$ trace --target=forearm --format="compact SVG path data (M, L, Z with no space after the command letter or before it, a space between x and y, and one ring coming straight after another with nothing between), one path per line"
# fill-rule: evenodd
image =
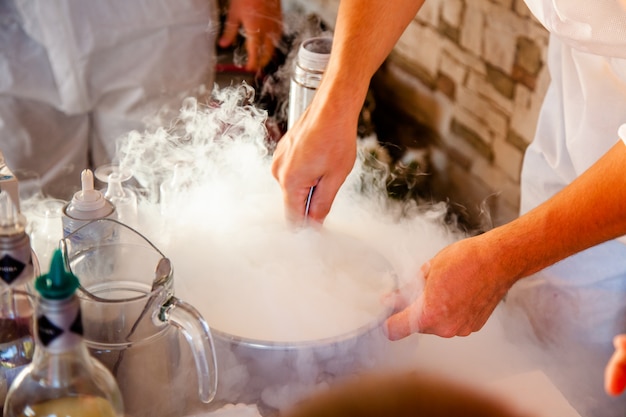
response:
M395 44L424 2L424 0L366 0L341 0L335 27L331 57L323 79L316 96L341 103L341 108L345 111L359 112L367 93L370 79L391 51Z
M523 278L578 252L603 242L626 234L626 188L624 184L626 177L626 146L620 141L601 159L572 183L545 203L510 223L495 229L485 235L489 248L498 248L501 267L515 273L515 279Z

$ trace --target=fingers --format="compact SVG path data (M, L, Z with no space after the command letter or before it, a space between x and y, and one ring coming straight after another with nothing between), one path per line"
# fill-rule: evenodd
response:
M255 33L250 33L246 35L246 47L247 57L246 70L251 71L257 71L261 70L269 63L273 56L275 48L276 40L274 36L270 33L264 33L262 30Z
M343 181L330 174L329 174L319 179L316 186L315 191L312 196L309 208L308 218L322 225L329 213L337 193Z
M614 337L613 342L615 349L621 351L625 351L626 353L626 334L622 334Z
M423 312L423 296L420 296L413 304L401 311L389 317L386 321L384 330L388 338L393 341L405 338L414 333L420 332L420 322Z
M287 219L290 224L294 226L299 226L304 224L305 218L306 206L311 187L316 187L312 195L310 200L307 218L307 222L312 222L321 226L329 213L336 194L336 190L330 188L329 184L330 182L325 176L309 186L307 182L307 185L299 187L292 191L284 188L284 200L287 213Z
M273 175L281 186L285 211L285 216L289 224L295 227L301 227L304 223L307 202L311 188L315 188L309 203L307 222L322 224L330 211L333 201L343 180L330 173L325 175L316 165L310 166L306 165L302 166L302 170L295 170L300 166L291 162L292 154L294 147L289 137L284 137L279 143L274 153L271 169Z
M401 288L384 296L382 303L394 309L394 314L388 318L385 324L385 330L387 337L391 340L399 340L419 331L419 323L423 310L423 280L428 271L429 263L425 263L421 268L422 277L417 277Z
M222 35L218 41L218 45L222 48L230 47L234 43L238 33L239 24L229 15L225 24L224 29Z
M275 47L273 37L264 35L260 29L249 29L245 33L245 44L247 59L245 67L247 71L255 72L265 67L269 62L273 55ZM239 32L238 24L226 23L223 34L218 41L218 45L224 48L233 45Z
M404 309L394 314L387 319L385 325L385 330L387 337L391 340L398 340L406 337L414 333L431 334L446 338L458 336L465 337L482 328L486 322L489 314L479 314L475 320L470 323L460 322L450 318L446 311L445 306L441 306L435 309L425 307L424 295L421 295L415 302Z
M245 45L247 60L245 68L249 71L254 72L261 70L268 64L273 56L276 45L282 33L282 14L280 1L270 0L232 0L229 7L223 33L218 42L219 47L233 46L241 28L245 39Z
M442 337L467 336L483 327L493 311L492 304L479 302L474 304L463 299L459 300L455 296L453 287L446 285L440 288L436 277L431 277L431 262L426 262L421 268L424 286L419 285L422 281L417 278L401 289L386 296L383 302L395 309L395 313L387 319L385 329L389 340L397 340L408 336L413 333L433 334Z
M245 44L247 56L246 70L251 71L257 71L263 67L260 62L260 54L261 44L260 40L261 36L260 30L253 32L246 32L246 40Z
M283 198L284 196L284 203L286 211L286 218L289 224L295 227L299 227L304 225L305 210L309 192L312 187L301 187L292 191L284 191ZM311 211L309 208L309 218ZM315 220L312 217L311 220Z
M609 361L605 369L605 390L608 394L616 396L622 393L626 387L626 335L619 335L614 338L613 342L616 350Z

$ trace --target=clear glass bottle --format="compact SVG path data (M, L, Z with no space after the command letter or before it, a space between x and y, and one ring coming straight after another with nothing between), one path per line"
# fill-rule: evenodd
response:
M34 352L34 343L32 335L33 308L31 298L27 292L28 286L32 286L35 277L38 273L37 260L32 250L29 237L25 230L26 224L24 216L19 213L16 206L8 193L0 191L0 413L2 409L7 391L17 374L31 362Z
M121 393L113 376L103 365L90 355L83 340L83 332L79 298L74 294L79 285L78 278L71 273L66 271L61 250L55 250L48 273L37 278L35 282L35 288L39 293L36 304L35 340L36 344L33 360L15 379L8 392L4 408L4 417L123 417L123 407Z
M103 192L105 198L113 204L117 213L117 220L131 227L137 227L138 217L138 199L137 194L130 187L123 185L132 178L132 173L128 170L114 164L101 165L94 171L94 175L102 182L107 184L106 188Z

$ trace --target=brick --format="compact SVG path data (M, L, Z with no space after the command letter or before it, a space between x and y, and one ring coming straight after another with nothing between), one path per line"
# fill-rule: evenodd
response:
M453 101L455 98L455 94L456 86L454 81L444 73L440 72L438 75L436 82L436 89L441 92Z
M514 0L492 0L493 3L505 9L513 9Z
M466 69L481 74L486 74L486 65L479 57L462 48L457 44L452 43L449 39L445 39L442 45L442 60L444 54L449 56L461 65L466 67ZM443 61L441 64L441 69L445 70Z
M514 104L514 109L512 113L510 129L515 135L519 137L527 144L531 142L534 136L538 117L543 100L544 94L540 94L534 93L524 86L520 84L515 88L517 89Z
M441 38L436 31L431 28L421 25L414 20L408 27L395 45L394 52L408 62L424 69L430 77L435 78L438 71L439 59L442 48L441 49L442 42Z
M394 49L386 61L392 63L410 75L418 82L431 90L435 90L436 80L436 76L430 74L427 69L413 62L407 60L406 56L398 54Z
M468 154L475 152L462 152L460 148L455 146L450 146L446 148L446 153L449 159L457 165L468 171L471 169L472 163L475 158L468 156ZM463 138L463 144L466 145L469 143Z
M513 99L514 96L515 86L514 80L506 74L497 68L487 65L487 72L486 81L493 86L494 89L504 97L507 99Z
M526 149L529 143L529 142L519 135L512 129L511 128L508 132L507 139L506 137L506 142L510 144L521 152L525 152Z
M445 0L442 5L441 14L441 20L446 22L449 25L453 27L458 29L461 25L464 8L464 4L462 0Z
M460 204L465 207L472 219L476 219L483 231L506 223L517 217L519 211L518 207L514 207L502 197L501 193L489 189L487 185L475 175L450 163L446 167L446 172L445 195L450 198L452 204ZM508 194L515 194L515 189L513 192ZM511 188L515 188L514 184Z
M510 98L506 97L499 91L495 88L493 79L489 79L488 74L483 75L473 72L469 72L466 85L468 89L475 92L475 94L480 95L488 99L491 104L504 114L511 115L514 107Z
M513 180L501 170L499 168L485 160L476 160L472 167L471 174L479 178L484 181L487 187L495 193L509 205L513 207L519 207L519 183Z
M468 70L467 66L462 62L458 60L447 51L443 51L441 56L440 67L440 73L451 79L455 84L463 84L467 76Z
M439 23L439 32L444 36L451 40L452 42L457 43L459 42L460 32L459 28L454 26L443 20Z
M521 150L509 143L508 140L498 139L494 141L493 147L495 156L494 161L495 166L502 170L513 182L519 182L520 178L520 174L524 150Z
M488 139L490 144L496 138L505 138L507 134L509 121L507 116L502 113L489 101L484 97L476 94L472 91L466 88L460 87L457 92L457 103L456 110L462 110L467 113L472 115L475 124L473 128L479 132L484 132L481 136Z
M541 46L531 39L524 37L518 37L516 44L516 48L515 63L525 71L532 75L536 76L539 72L544 62L544 55Z
M510 74L515 59L516 43L517 33L523 29L520 21L512 11L503 10L502 8L492 7L489 12L489 17L486 21L486 25L484 31L484 48L482 56L484 60L493 66L500 69L505 73Z
M489 133L475 120L472 121L472 116L465 117L463 121L459 119L460 113L457 113L451 122L450 131L459 137L469 144L485 159L492 161L494 157L492 147L488 144L489 139L485 137ZM480 132L475 128L478 127L483 132ZM468 120L472 122L473 126L468 123Z
M474 7L466 7L461 28L460 45L472 53L477 56L481 56L483 44L484 15L480 10Z
M423 5L417 14L416 18L420 23L428 25L434 28L437 27L440 19L441 3L445 0L429 0L425 1Z
M406 114L418 122L431 127L437 132L441 132L441 109L442 105L427 87L416 79L412 74L407 72L403 67L392 61L387 61L375 77L374 77L372 86L378 91L384 91L385 101L396 104L403 109Z
M529 89L534 90L536 86L536 79L540 70L544 63L542 49L533 41L524 37L520 37L517 41L516 55L512 73L513 80L521 83L528 87Z
M459 135L451 128L456 127L455 125L454 119L452 119L450 125L450 129L448 133L441 138L443 143L442 149L455 164L462 167L466 170L471 170L472 164L477 160L484 157L463 137Z
M533 16L529 9L524 0L515 0L515 3L513 8L514 10L520 17L527 18L533 17Z

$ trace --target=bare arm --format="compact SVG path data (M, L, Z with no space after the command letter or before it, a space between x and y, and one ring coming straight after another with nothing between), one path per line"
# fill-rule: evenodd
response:
M389 53L404 30L414 17L425 0L367 0L342 0L339 7L330 60L322 81L309 108L280 141L274 155L272 171L282 188L287 218L297 224L303 219L306 197L311 186L316 186L309 213L310 218L321 223L328 214L336 194L354 165L355 160L358 116L366 95L370 79Z
M467 335L481 328L510 287L517 281L573 254L613 238L626 234L626 146L620 141L606 154L581 176L545 203L515 220L481 235L460 241L445 248L430 261L423 270L426 282L423 294L408 307L388 319L387 325L390 339L398 339L415 332L432 333L442 336Z

